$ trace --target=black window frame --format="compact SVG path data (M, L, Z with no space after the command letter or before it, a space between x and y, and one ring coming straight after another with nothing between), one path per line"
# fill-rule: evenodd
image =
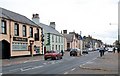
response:
M14 25L14 34L15 36L19 36L19 25L20 24L16 23ZM17 28L16 29L16 27L17 27Z
M30 27L30 31L29 29L30 33L30 37L33 37L33 27Z
M6 26L6 21L4 20L3 19L1 24L2 34L7 34L7 26L6 28L7 24ZM4 25L3 27L3 23L4 21ZM4 33L3 31L4 28Z
M24 37L28 36L25 34L27 33L26 29L26 25L23 25L22 30L23 37Z
M37 34L36 32L34 36L35 40L35 41L39 41L39 28L36 28Z

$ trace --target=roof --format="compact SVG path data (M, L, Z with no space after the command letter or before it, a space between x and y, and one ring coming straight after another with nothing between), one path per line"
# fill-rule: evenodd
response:
M64 36L67 40L67 42L69 42L73 41L74 34L64 34Z
M46 29L47 33L49 33L57 35L64 36L55 29L45 24L41 23L39 24L45 31Z
M19 14L5 9L0 7L0 12L3 14L0 14L0 17L8 19L19 22L26 24L32 25L35 26L39 26L36 24L31 20L24 16Z

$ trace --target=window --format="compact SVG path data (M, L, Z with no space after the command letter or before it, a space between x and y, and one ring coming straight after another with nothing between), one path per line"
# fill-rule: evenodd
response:
M52 49L54 52L54 45L52 45Z
M7 33L6 30L6 21L2 20L1 29L2 27L2 34L6 34Z
M60 44L60 39L61 37L59 35L59 42Z
M52 35L52 42L54 42L54 35Z
M33 29L34 28L30 27L30 37L33 37Z
M57 44L56 46L56 51L57 49Z
M56 44L57 42L57 35L56 37Z
M35 41L39 41L39 29L37 28L36 27L37 33L35 33L35 37L34 35Z
M63 37L61 37L61 43L63 43Z
M37 27L37 33L39 36L39 29Z
M27 26L23 25L23 37L26 37L26 27Z
M60 49L60 44L59 46L59 51Z
M19 24L15 23L14 28L14 34L15 36L19 36Z

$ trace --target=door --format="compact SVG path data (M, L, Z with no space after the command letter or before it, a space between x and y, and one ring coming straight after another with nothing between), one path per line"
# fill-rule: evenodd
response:
M5 40L2 40L2 59L6 59L10 58L10 43Z

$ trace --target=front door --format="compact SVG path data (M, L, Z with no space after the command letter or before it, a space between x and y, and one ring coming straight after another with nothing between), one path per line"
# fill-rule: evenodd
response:
M2 59L6 59L10 58L10 43L5 40L2 40Z

